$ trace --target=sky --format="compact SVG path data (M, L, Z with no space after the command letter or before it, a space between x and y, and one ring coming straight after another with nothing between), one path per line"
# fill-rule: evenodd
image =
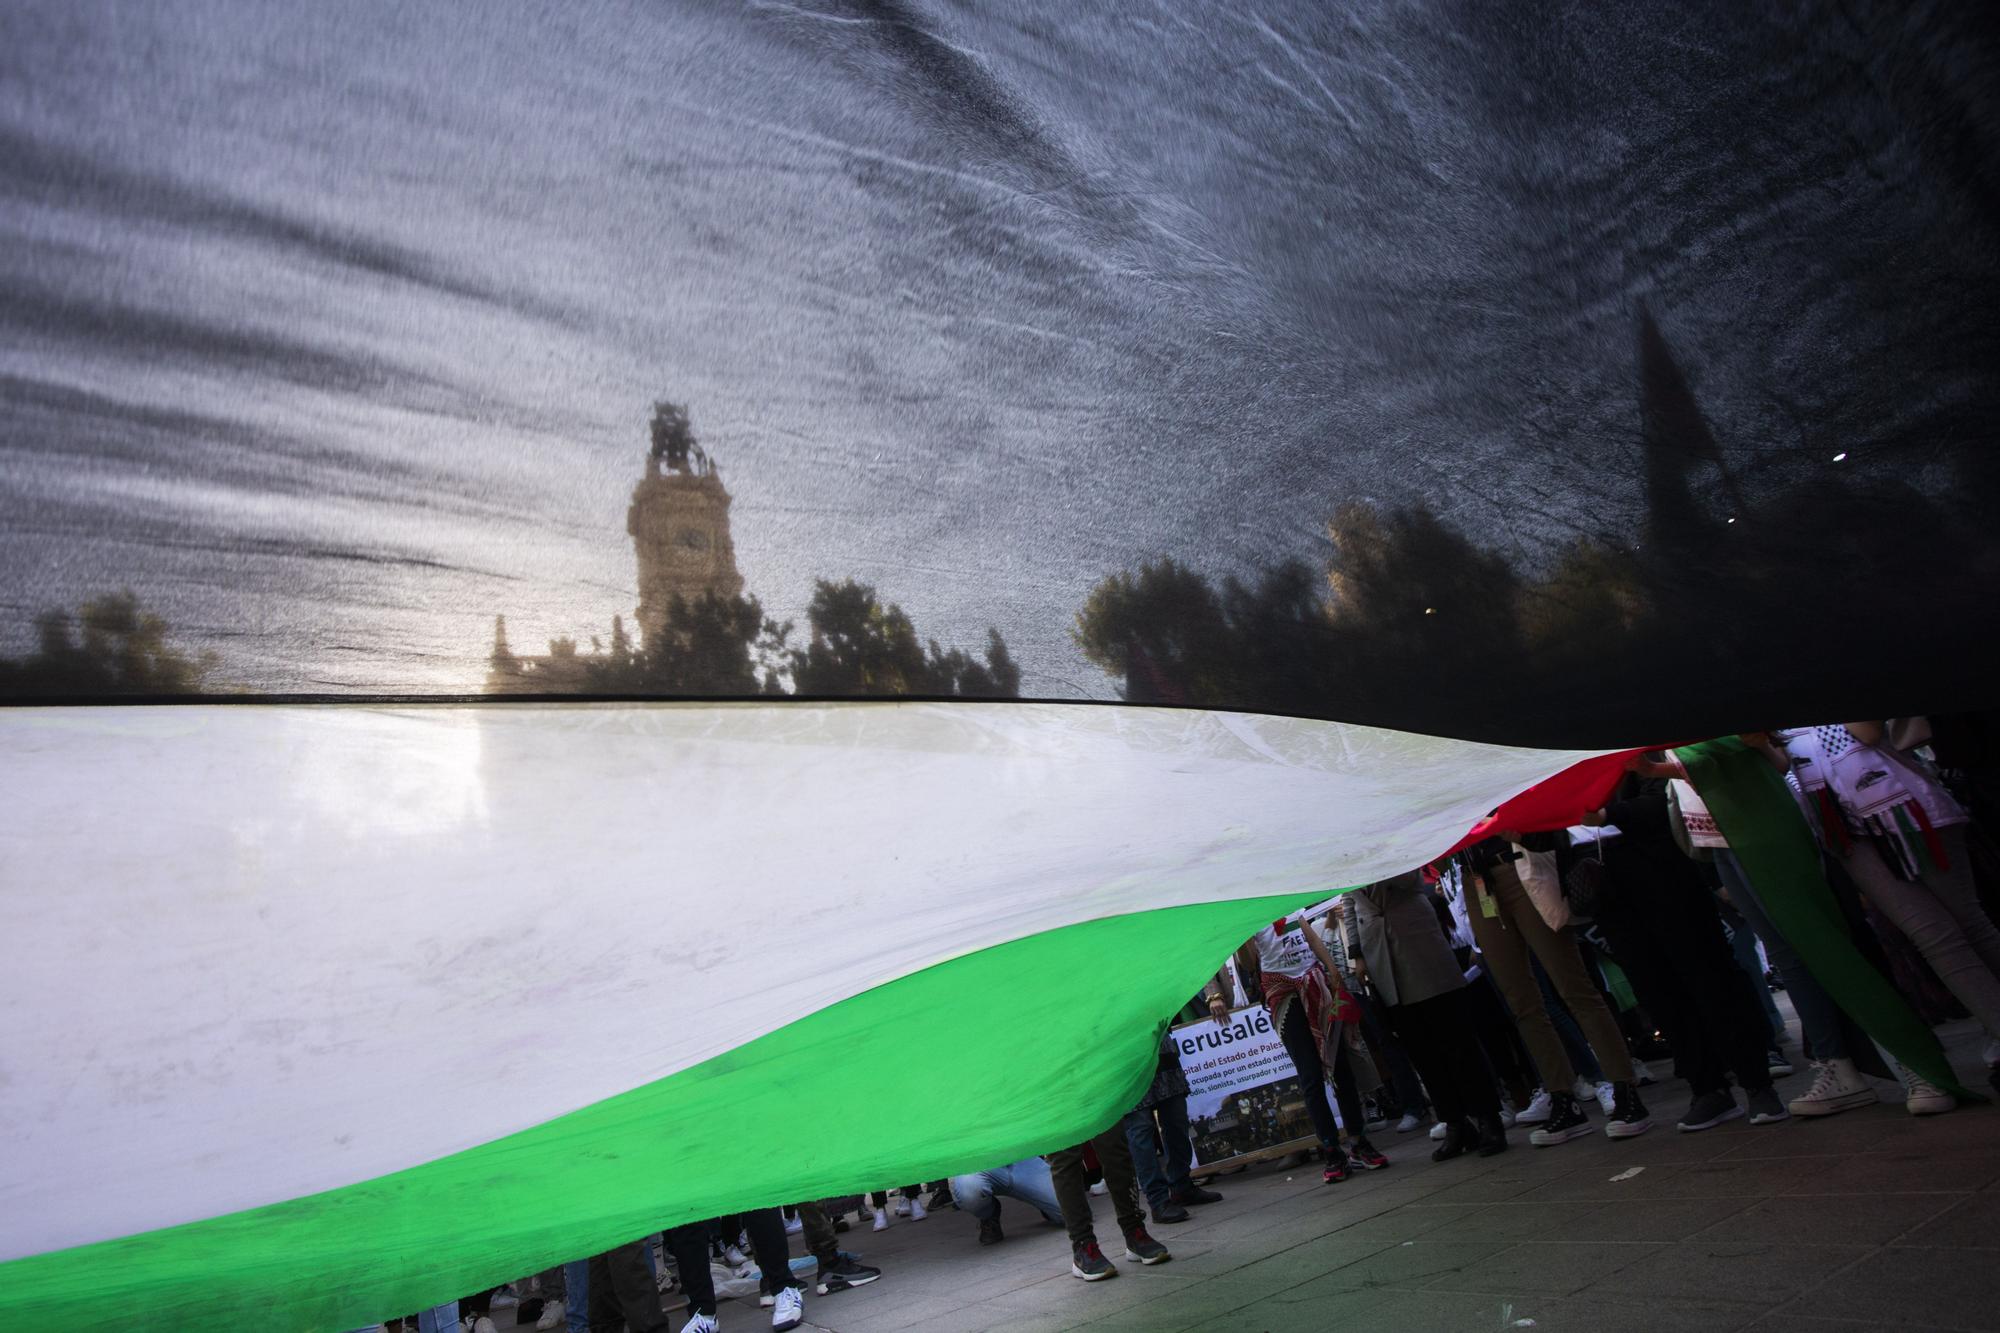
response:
M922 634L976 649L999 627L1037 697L1115 695L1069 639L1070 618L1100 577L1169 554L1217 576L1329 553L1323 525L1339 503L1420 504L1525 567L1579 536L1627 533L1643 515L1634 343L1642 310L1673 346L1742 493L1774 496L1832 458L1942 494L1991 500L1995 246L1991 48L1952 7L1815 7L1755 18L1737 6L1022 4L267 5L19 0L0 17L0 653L25 649L36 613L128 586L244 686L277 691L478 689L496 613L520 650L553 635L599 633L637 601L625 516L653 399L682 401L735 497L733 536L747 588L778 616L800 617L815 578L859 577L907 608Z

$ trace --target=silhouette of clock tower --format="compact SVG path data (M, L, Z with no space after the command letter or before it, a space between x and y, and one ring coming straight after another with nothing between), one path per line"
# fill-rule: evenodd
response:
M663 627L672 600L676 595L690 602L709 592L725 598L740 594L745 583L737 567L729 522L731 499L712 460L694 439L687 410L678 404L657 402L651 424L651 446L645 475L634 489L626 527L634 542L640 598L636 617L648 641Z

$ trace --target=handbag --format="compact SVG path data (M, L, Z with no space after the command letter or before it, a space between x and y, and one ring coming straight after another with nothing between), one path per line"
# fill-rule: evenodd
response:
M1609 890L1609 879L1604 838L1593 839L1595 856L1579 857L1572 863L1564 883L1564 894L1574 919L1588 922L1595 919Z
M1556 855L1552 852L1538 852L1521 848L1519 858L1513 863L1519 881L1549 928L1560 931L1569 923L1572 912L1558 877Z

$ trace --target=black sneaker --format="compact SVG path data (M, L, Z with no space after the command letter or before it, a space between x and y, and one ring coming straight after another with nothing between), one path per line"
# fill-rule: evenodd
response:
M1433 1162L1441 1162L1453 1159L1464 1154L1475 1138L1472 1127L1462 1120L1445 1123L1446 1133L1441 1143L1432 1152Z
M1475 1127L1477 1131L1477 1154L1482 1157L1491 1157L1506 1151L1508 1147L1504 1124L1497 1115L1483 1115L1475 1118Z
M1633 1085L1627 1081L1613 1084L1614 1100L1612 1111L1606 1118L1605 1135L1613 1138L1634 1137L1652 1128L1648 1111Z
M1340 1183L1346 1180L1349 1174L1349 1161L1344 1151L1336 1146L1322 1149L1321 1154L1324 1162L1323 1173L1323 1183L1328 1184Z
M943 1207L956 1208L955 1200L947 1186L932 1191L925 1205L928 1211L937 1211Z
M1790 1118L1790 1113L1784 1101L1780 1099L1773 1087L1766 1086L1746 1092L1750 1124L1759 1125L1781 1122Z
M1073 1245L1072 1275L1087 1282L1100 1281L1117 1276L1117 1269L1103 1254L1096 1241Z
M982 1245L993 1245L999 1243L1004 1237L998 1215L979 1221L978 1242Z
M1729 1089L1725 1088L1694 1096L1687 1112L1678 1124L1678 1128L1685 1133L1702 1131L1743 1116L1744 1112Z
M1223 1201L1224 1196L1216 1192L1191 1183L1186 1189L1170 1196L1172 1202L1182 1206L1193 1206Z
M1552 1092L1549 1119L1530 1134L1531 1145L1539 1147L1552 1146L1590 1133L1590 1122L1587 1114L1570 1092Z
M1151 1266L1170 1261L1172 1256L1166 1247L1148 1234L1142 1225L1125 1232L1125 1257L1138 1262L1143 1266Z
M1155 1207L1151 1210L1153 1221L1162 1224L1174 1224L1189 1221L1192 1215L1186 1208L1170 1201L1163 1206Z
M823 1296L872 1283L881 1277L881 1269L861 1264L842 1255L832 1266L822 1263L819 1268L817 1294Z
M1389 1160L1364 1137L1352 1140L1348 1149L1348 1154L1353 1164L1363 1170L1372 1171L1383 1169L1390 1165Z

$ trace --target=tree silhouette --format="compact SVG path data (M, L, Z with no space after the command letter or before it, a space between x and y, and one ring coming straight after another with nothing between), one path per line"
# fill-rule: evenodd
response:
M881 605L874 588L850 579L837 582L818 580L808 610L809 642L790 653L792 677L799 692L814 695L961 695L971 697L1018 697L1020 674L997 630L990 629L984 662L956 649L945 651L934 639L922 644L908 615L897 604Z
M128 590L88 600L74 617L63 611L50 611L37 618L38 648L31 656L16 660L0 659L0 697L25 698L104 695L165 695L201 693L219 663L213 652L189 656L168 644L168 627L161 617L144 609L135 593Z

